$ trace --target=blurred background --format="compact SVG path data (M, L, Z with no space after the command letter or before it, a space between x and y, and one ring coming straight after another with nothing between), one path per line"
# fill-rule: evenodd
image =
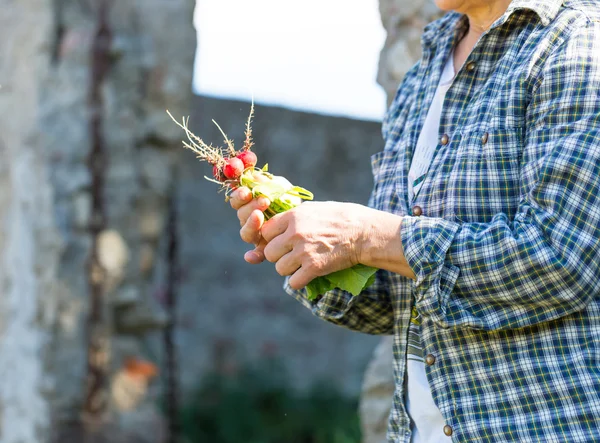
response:
M257 106L253 128L259 164L269 163L270 170L312 191L317 199L366 203L372 187L369 156L383 149L379 124L405 71L418 59L422 28L439 14L431 0L306 0L300 3L265 0L141 0L4 0L0 13L0 415L0 443L94 442L155 443L383 443L393 387L390 340L343 330L318 319L282 291L283 280L269 263L253 267L242 260L247 246L239 239L237 218L215 186L204 179L211 169L181 147L182 131L166 115L167 108L177 117L189 116L191 130L209 143L223 144L213 118L235 142L241 143L252 98Z

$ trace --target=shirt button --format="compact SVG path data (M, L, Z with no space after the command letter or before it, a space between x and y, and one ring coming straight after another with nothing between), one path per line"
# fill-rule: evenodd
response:
M434 355L430 354L426 356L425 361L427 365L431 366L435 363L436 359Z
M445 134L441 137L440 142L443 145L447 145L449 142L449 136L446 134Z
M489 134L487 131L484 135L483 135L481 140L483 145L484 145L488 142Z
M466 70L470 72L474 70L476 66L476 63L472 61L470 62L468 62L466 66Z
M447 425L445 427L444 425L443 431L446 436L452 436L453 432L453 430L451 426Z
M419 206L414 206L412 209L412 213L413 215L418 217L422 215L422 208Z

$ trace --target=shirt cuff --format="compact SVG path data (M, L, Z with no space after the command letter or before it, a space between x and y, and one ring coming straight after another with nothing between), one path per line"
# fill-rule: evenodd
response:
M460 224L439 218L405 216L402 221L401 228L401 239L406 260L416 276L416 281L413 282L416 298L416 308L422 314L430 317L441 326L447 326L446 315L450 295L455 285L460 272L459 268L451 264L446 258L448 252L457 233L460 229Z
M311 310L313 314L325 320L340 320L362 295L353 296L349 293L343 290L335 289L327 292L323 295L315 300L308 300L306 289L296 290L289 286L289 277L285 277L284 290L307 308Z

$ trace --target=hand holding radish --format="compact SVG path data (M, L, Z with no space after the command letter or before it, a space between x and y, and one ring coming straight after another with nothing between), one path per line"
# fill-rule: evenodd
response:
M272 218L262 226L261 233L266 243L263 254L267 260L276 264L276 271L283 276L291 276L289 283L293 289L302 289L316 278L349 268L362 263L361 250L366 236L365 227L371 209L357 204L332 202L308 202Z
M268 207L269 201L263 198L253 199L250 190L241 187L231 195L230 205L236 210L242 227L240 234L245 242L256 245L255 249L246 253L245 258L249 263L258 264L265 260L275 263L277 272L283 276L292 276L289 282L292 288L301 289L314 279L361 263L361 251L366 235L364 231L367 224L365 219L374 211L364 206L348 203L326 202L313 203L309 202L277 215L265 222L263 211Z
M246 128L246 138L240 151L236 150L233 143L215 122L224 137L226 146L222 148L209 145L190 131L186 118L180 124L168 113L185 132L188 140L183 142L185 147L195 152L200 159L212 165L213 178L205 178L220 185L231 205L237 211L241 226L240 234L243 240L256 246L255 250L245 253L246 262L258 264L266 259L276 263L276 269L282 275L292 275L290 283L294 289L306 288L308 300L313 300L331 289L340 288L356 296L374 281L376 269L359 263L360 248L363 231L360 214L372 210L362 206L345 203L315 203L303 209L302 200L312 200L313 195L305 189L294 185L284 178L269 173L266 165L261 169L256 167L257 157L251 150L253 143L250 123L255 109L252 105Z

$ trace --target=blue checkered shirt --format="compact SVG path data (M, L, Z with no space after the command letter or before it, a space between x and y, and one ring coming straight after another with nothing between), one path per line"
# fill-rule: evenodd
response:
M514 0L505 14L481 38L456 77L443 105L438 146L429 170L412 208L408 206L407 179L412 153L439 80L446 57L468 28L466 18L453 12L426 27L422 37L423 57L404 78L383 123L384 150L371 157L375 184L370 201L372 207L404 216L401 235L405 256L416 277L416 281L381 270L374 285L355 298L341 291L330 291L315 302L306 301L303 291L286 290L324 320L369 334L393 334L396 389L389 421L388 442L410 442L410 420L403 402L408 328L413 305L422 317L422 343L424 354L430 356L426 370L433 397L446 421L448 442L600 442L600 3L596 0Z

